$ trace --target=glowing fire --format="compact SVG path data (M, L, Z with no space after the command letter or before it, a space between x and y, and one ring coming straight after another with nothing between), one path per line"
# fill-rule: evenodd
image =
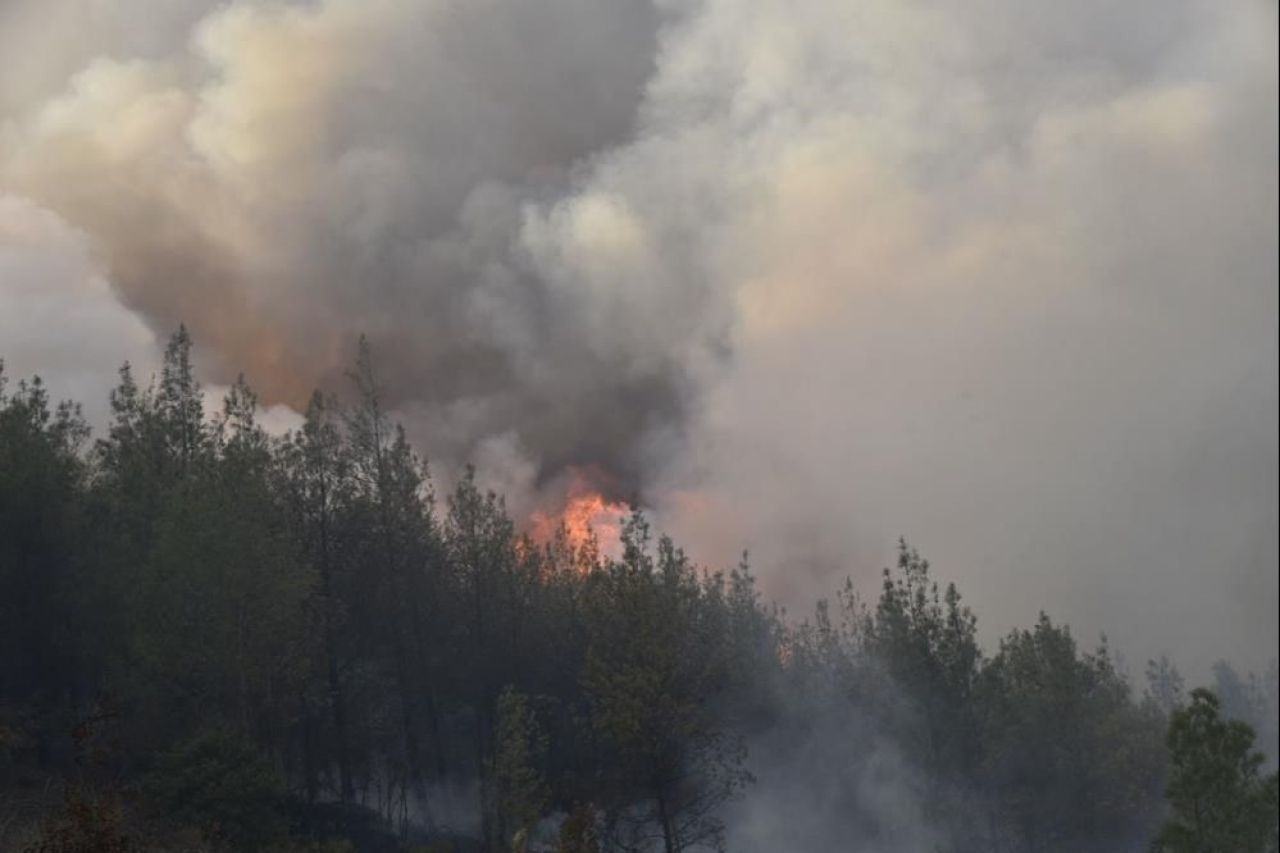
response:
M632 510L626 503L609 500L580 476L575 476L572 480L562 507L557 511L536 511L529 516L528 531L533 541L541 543L551 541L563 524L570 544L576 548L588 543L594 535L600 554L605 556L618 557L622 551L621 537L623 524Z

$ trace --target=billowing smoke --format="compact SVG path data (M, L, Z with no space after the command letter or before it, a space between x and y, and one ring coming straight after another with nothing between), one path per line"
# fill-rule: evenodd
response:
M523 240L538 200L567 193L573 165L626 138L652 62L657 13L643 4L569 1L550 4L353 2L206 4L159 56L91 52L56 93L40 96L5 127L5 186L36 199L100 242L121 301L161 333L185 321L208 352L211 378L225 381L244 369L265 399L301 405L315 385L331 385L351 357L356 336L365 332L372 342L394 403L417 415L435 450L459 457L477 440L512 432L543 473L577 460L635 471L628 451L649 422L671 419L679 405L676 352L656 349L649 333L622 342L608 335L616 316L596 317L580 288L547 278ZM605 209L543 228L567 228L589 248L599 239L627 240L625 221ZM9 12L42 43L43 3ZM151 4L140 3L117 14L136 23ZM593 321L603 327L593 336L577 331Z
M0 261L26 284L0 291L0 312L21 313L53 292L109 281L119 306L94 289L105 316L123 306L158 335L189 323L213 383L243 370L268 401L299 405L313 385L334 386L360 332L369 336L395 404L426 451L447 469L471 458L514 495L551 487L572 467L604 471L614 497L640 497L699 557L721 563L747 545L772 594L803 604L847 573L869 580L899 532L915 537L998 631L1047 607L1088 634L1104 627L1135 657L1167 648L1195 667L1223 654L1257 663L1277 641L1276 5L1268 0L1137 0L1127 3L984 0L974 3L820 0L549 0L543 3L362 0L83 3L11 0L0 9L0 176L6 237L30 232L17 218L48 219L77 261L37 264L24 237ZM62 352L104 353L50 321L42 344L29 334L0 342L15 367L64 333Z

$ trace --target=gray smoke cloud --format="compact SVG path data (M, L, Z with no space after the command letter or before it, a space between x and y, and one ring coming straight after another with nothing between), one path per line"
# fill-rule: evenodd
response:
M180 319L193 327L213 383L244 369L268 401L298 405L312 386L334 384L360 332L369 334L398 408L446 474L468 457L525 504L572 464L600 466L621 496L639 496L696 556L718 564L748 545L770 594L802 607L849 572L868 591L899 532L908 535L960 584L993 635L1047 608L1086 635L1104 629L1135 659L1167 649L1195 669L1224 654L1257 666L1277 646L1276 4L1262 0L1137 0L1127 3L984 0L974 3L814 0L460 2L62 2L11 0L0 11L0 184L9 210L0 264L35 283L0 290L0 314L90 287L98 315L166 334ZM26 221L46 218L66 240L67 262L34 263ZM63 333L51 321L42 336L5 327L0 349L16 366ZM116 328L106 320L55 348L97 364Z
M892 853L909 850L941 850L955 845L955 833L930 818L928 804L935 799L927 777L904 756L873 721L861 719L859 709L832 697L824 697L824 703L804 709L814 721L800 735L771 733L749 742L748 761L757 780L727 807L728 849L750 853L777 851L859 850L869 853Z
M245 369L266 400L302 405L313 386L334 384L351 357L355 336L366 332L375 347L394 403L422 411L422 434L446 457L464 456L476 439L512 430L547 471L576 460L625 469L628 449L649 418L670 417L678 404L669 361L574 333L585 305L538 276L519 245L527 204L567 190L573 164L625 138L652 61L657 14L644 4L570 1L547 4L351 2L206 4L194 14L170 13L160 27L178 36L170 42L134 36L100 53L92 45L58 91L36 95L5 124L5 186L42 204L99 240L121 301L162 334L186 321L207 351L206 367L216 382ZM21 3L11 14L31 31L11 38L46 43L59 14ZM141 26L152 3L123 4L107 33Z

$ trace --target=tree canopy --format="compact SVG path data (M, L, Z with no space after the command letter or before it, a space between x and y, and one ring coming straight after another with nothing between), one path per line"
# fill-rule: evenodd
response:
M1277 849L1277 826L1280 819L1280 794L1275 773L1264 776L1259 771L1266 757L1254 749L1255 733L1246 722L1221 718L1221 702L1209 689L1193 689L1189 704L1172 712L1167 739L1171 756L1168 793L1172 813L1153 845L1153 850L1171 853L1205 853L1229 849L1241 853L1268 853Z
M297 430L272 436L258 423L256 398L243 378L208 412L185 329L177 331L156 378L138 378L127 364L110 394L111 420L95 441L74 403L54 404L38 378L9 384L0 365L0 848L23 850L508 850L617 851L895 849L1038 851L1132 850L1150 842L1167 851L1274 850L1276 776L1264 776L1250 723L1275 744L1275 673L1242 676L1224 662L1214 673L1219 694L1191 691L1168 659L1148 664L1146 691L1137 692L1105 643L1083 652L1069 629L1044 614L988 651L978 642L977 617L905 540L872 602L864 602L851 582L804 620L791 618L762 598L747 560L725 571L700 567L638 512L623 521L621 555L560 533L535 543L471 470L438 497L429 469L387 407L372 353L362 345L343 394L315 393Z

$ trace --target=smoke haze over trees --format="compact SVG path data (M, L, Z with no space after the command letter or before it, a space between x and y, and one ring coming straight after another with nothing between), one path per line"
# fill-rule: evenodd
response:
M1240 851L1274 850L1275 776L1260 777L1253 732L1274 768L1277 717L1275 664L1261 677L1215 667L1216 690L1185 695L1183 678L1167 658L1149 663L1145 685L1135 685L1105 641L1091 650L1046 613L984 650L975 613L905 541L873 602L864 602L850 583L806 619L789 618L761 599L746 561L728 572L702 570L638 513L627 520L616 557L563 529L549 542L522 536L499 495L482 491L470 473L438 499L425 465L385 409L375 359L361 346L342 401L316 393L299 428L275 437L261 428L253 390L237 381L210 416L192 369L192 341L183 329L170 340L157 376L120 370L106 432L93 440L75 405L53 405L38 379L0 384L0 845L31 850L307 849L325 839L329 849L394 850L415 842L432 849L687 850L1134 850L1156 836L1172 851L1187 837L1240 838ZM1205 790L1216 799L1211 824L1197 805ZM1217 709L1251 723L1217 721Z

